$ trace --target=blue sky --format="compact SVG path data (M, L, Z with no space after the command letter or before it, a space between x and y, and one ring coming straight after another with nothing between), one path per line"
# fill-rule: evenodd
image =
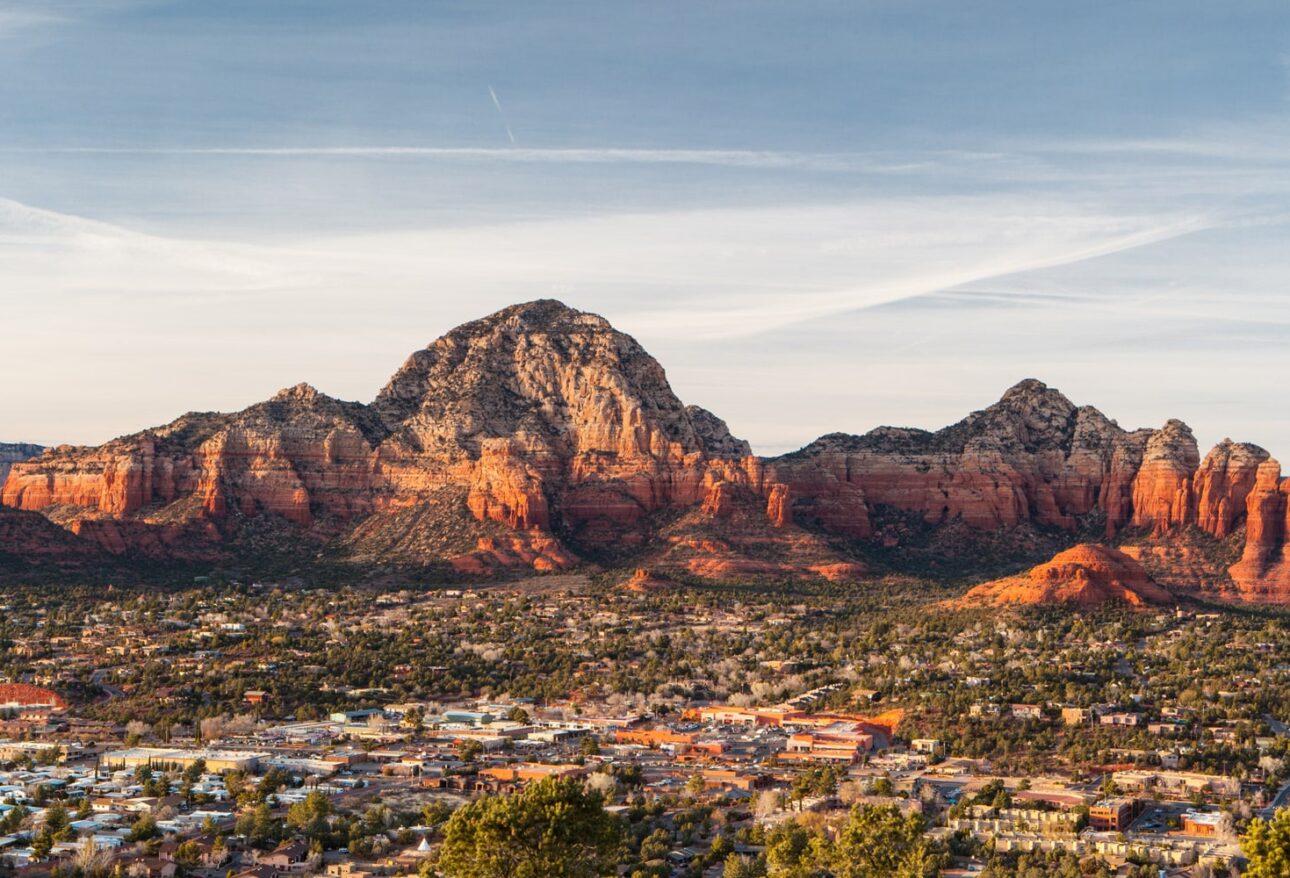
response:
M719 412L762 453L790 450L829 430L863 431L884 422L936 428L990 402L1021 377L1038 377L1133 427L1183 417L1207 445L1229 434L1290 456L1285 374L1290 363L1290 10L1281 2L1186 3L734 2L673 3L175 2L116 0L0 0L0 291L6 359L23 377L0 383L0 439L95 443L193 409L236 409L304 379L341 398L370 399L406 355L456 324L514 301L550 296L604 314L661 358L680 396Z

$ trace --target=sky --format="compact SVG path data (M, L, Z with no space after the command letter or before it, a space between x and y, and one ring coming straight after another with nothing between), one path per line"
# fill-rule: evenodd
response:
M679 397L715 411L762 455L790 451L829 431L863 432L881 424L938 428L991 403L1021 378L1036 377L1132 428L1185 419L1205 448L1225 437L1254 442L1290 460L1290 7L1283 2L971 2L956 0L705 0L701 3L264 0L0 0L0 441L94 444L197 410L237 410L304 380L339 398L369 401L408 355L455 326L515 302L552 297L605 316L661 360Z

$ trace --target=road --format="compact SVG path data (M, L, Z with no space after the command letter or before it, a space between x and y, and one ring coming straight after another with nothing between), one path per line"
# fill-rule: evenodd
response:
M113 700L125 697L124 691L112 685L105 682L103 678L108 672L104 669L97 669L91 673L91 682L98 686L106 692L109 700Z
M1271 804L1259 812L1259 816L1268 819L1280 808L1290 806L1290 782L1286 782L1278 791Z

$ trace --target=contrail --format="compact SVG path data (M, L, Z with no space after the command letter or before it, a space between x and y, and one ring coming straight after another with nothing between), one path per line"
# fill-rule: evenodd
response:
M494 105L502 121L511 144L514 145L516 141L496 93L490 84L488 90Z

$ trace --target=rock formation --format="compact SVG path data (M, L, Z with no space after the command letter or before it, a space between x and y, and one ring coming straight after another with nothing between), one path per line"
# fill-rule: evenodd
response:
M1095 536L1124 545L1158 566L1170 563L1169 541L1190 533L1242 554L1231 572L1215 572L1232 594L1259 600L1290 600L1285 548L1288 483L1263 449L1226 440L1201 460L1192 432L1181 422L1132 431L1035 380L1021 381L994 404L936 432L884 426L862 436L829 434L788 455L757 459L715 414L677 400L660 365L633 340L601 319L550 300L514 306L455 329L409 358L370 405L335 400L302 383L235 414L190 413L169 424L89 448L63 446L12 465L0 491L2 507L43 516L57 531L120 557L240 561L275 553L376 565L437 565L444 570L487 574L513 564L552 571L583 562L670 565L705 575L803 575L847 579L863 575L866 546L894 547L916 536L930 547L959 545L962 533L1036 535L1059 546ZM32 519L9 527L32 549ZM1221 558L1223 553L1196 550L1192 559Z
M1058 605L1092 608L1113 601L1122 601L1134 607L1169 603L1171 599L1168 593L1153 582L1138 562L1120 551L1101 545L1081 544L1060 553L1050 560L1021 575L998 580L974 587L958 603L963 606Z
M1283 601L1290 599L1290 559L1286 554L1286 540L1290 530L1290 479L1282 479L1279 463L1268 458L1258 465L1254 483L1246 498L1247 529L1242 558L1230 570L1231 576L1241 595L1249 599Z

